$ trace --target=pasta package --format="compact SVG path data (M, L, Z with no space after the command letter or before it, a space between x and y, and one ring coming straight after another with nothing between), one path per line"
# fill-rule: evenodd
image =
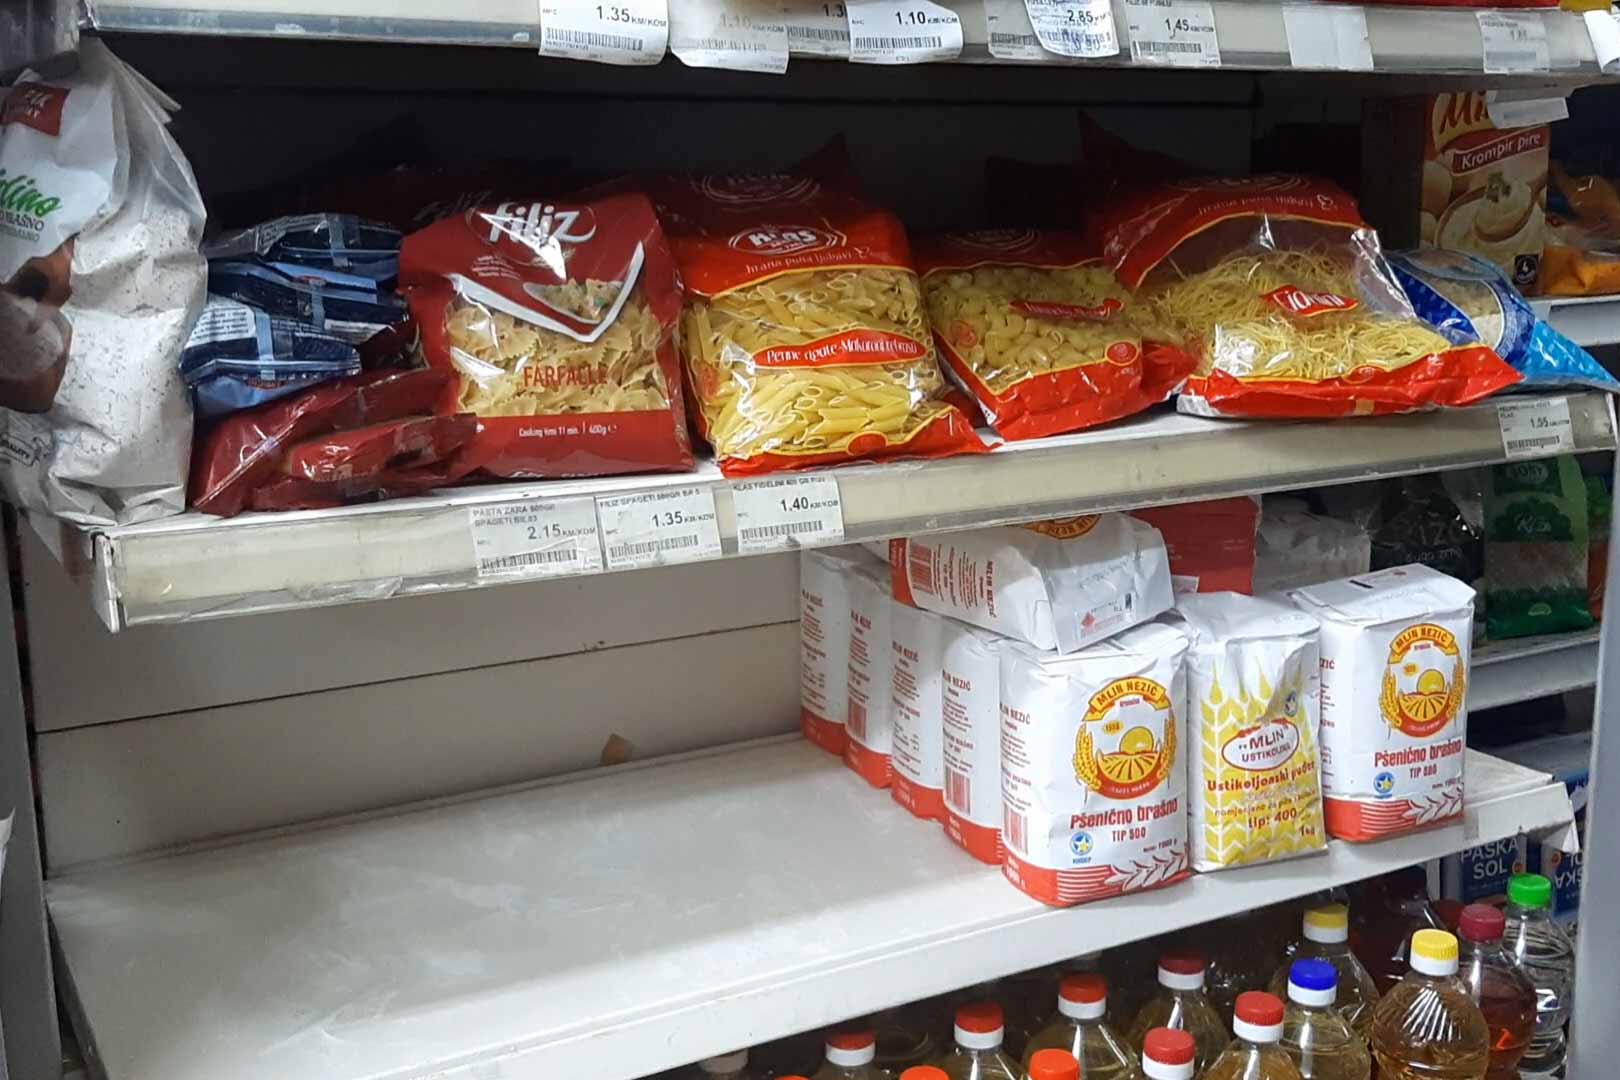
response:
M1488 347L1453 330L1438 331L1417 317L1350 196L1328 181L1293 175L1261 175L1235 180L1199 179L1161 184L1115 202L1103 218L1104 250L1124 285L1175 331L1198 362L1178 400L1179 410L1197 415L1266 418L1314 418L1394 413L1427 407L1465 405L1520 381L1520 376Z
M1173 344L1154 316L1125 291L1080 233L1027 230L994 230L934 237L918 245L918 263L936 344L951 372L969 392L997 431L1007 439L1033 438L1077 430L1131 415L1168 399L1192 371L1194 359Z
M400 280L421 330L423 350L431 366L454 376L438 411L477 414L480 431L465 454L468 467L491 476L543 478L689 469L692 465L674 335L682 300L675 265L651 204L643 195L616 194L586 202L502 202L447 217L407 237L401 249Z
M688 294L680 337L701 433L711 444L723 473L733 476L894 456L930 457L986 450L963 412L948 400L949 388L937 361L905 232L896 217L812 176L770 175L741 177L711 176L668 179L657 193Z

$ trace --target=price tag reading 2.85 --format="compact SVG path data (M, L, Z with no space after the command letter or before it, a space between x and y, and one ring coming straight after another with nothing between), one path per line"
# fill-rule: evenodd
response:
M842 507L837 482L832 476L809 475L781 477L732 484L739 553L748 554L842 542L844 535Z
M1026 8L1035 35L1043 49L1061 56L1083 58L1102 58L1116 55L1119 51L1111 0L1025 0Z
M548 577L595 573L602 569L602 554L593 501L587 497L552 500L527 499L470 507L468 513L478 576Z
M608 570L620 570L716 558L722 553L713 494L709 488L694 486L616 496L601 496L596 500Z
M1136 62L1164 64L1175 66L1218 66L1221 60L1212 7L1208 0L1123 0L1132 60Z

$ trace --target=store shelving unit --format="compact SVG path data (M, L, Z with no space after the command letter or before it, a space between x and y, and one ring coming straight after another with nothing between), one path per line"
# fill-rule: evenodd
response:
M1608 346L1620 341L1620 297L1607 296L1546 298L1533 300L1532 304L1539 314L1561 332L1584 347Z

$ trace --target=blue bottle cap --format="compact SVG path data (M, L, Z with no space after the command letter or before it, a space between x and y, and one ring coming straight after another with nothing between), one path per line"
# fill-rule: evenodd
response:
M1327 961L1319 959L1300 959L1292 963L1289 980L1292 984L1311 991L1323 991L1336 989L1337 973L1335 968Z

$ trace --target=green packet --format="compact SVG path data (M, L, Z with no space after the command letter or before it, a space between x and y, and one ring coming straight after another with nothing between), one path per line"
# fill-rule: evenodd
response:
M1500 639L1584 629L1594 625L1588 604L1589 512L1585 482L1574 456L1507 463L1490 468L1485 493L1485 602L1487 639Z

